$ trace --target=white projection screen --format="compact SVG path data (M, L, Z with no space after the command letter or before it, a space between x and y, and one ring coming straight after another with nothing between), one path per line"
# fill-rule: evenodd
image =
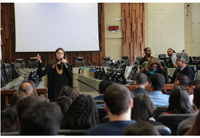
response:
M15 3L15 52L53 52L59 47L63 48L66 51L100 51L99 37L98 16L98 3Z

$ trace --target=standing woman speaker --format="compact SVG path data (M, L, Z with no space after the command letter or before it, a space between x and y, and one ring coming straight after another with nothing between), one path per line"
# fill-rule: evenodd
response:
M38 53L36 59L38 60L39 64L38 69L38 73L39 77L42 77L46 75L47 73L48 77L48 85L47 83L48 91L48 97L50 101L56 101L58 97L59 93L63 86L69 86L69 81L72 76L73 75L68 63L66 55L63 49L62 48L58 48L53 55L53 61L47 65L45 69L43 71L42 68L42 62L41 57Z

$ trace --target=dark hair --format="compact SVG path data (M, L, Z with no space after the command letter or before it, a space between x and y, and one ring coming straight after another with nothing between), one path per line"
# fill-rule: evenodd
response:
M100 82L99 85L99 90L101 94L103 94L107 87L111 85L113 83L114 83L116 82L104 80Z
M135 80L138 85L145 85L147 81L147 79L148 79L146 74L142 73L140 73L136 76Z
M189 87L192 86L196 86L200 84L200 80L195 80L191 81L188 85Z
M52 68L55 68L57 64L56 53L60 50L62 50L64 54L63 58L68 62L66 54L63 48L57 48L53 55L52 65L53 63Z
M152 74L149 79L149 83L152 82L153 90L156 90L161 91L162 90L165 83L165 78L162 74L156 73L154 74Z
M192 106L190 102L189 103L189 99L188 94L186 90L179 86L176 86L171 92L169 99L169 105L167 111L167 112L172 113L193 113L194 111Z
M21 122L21 117L23 112L29 108L31 108L29 107L33 104L44 102L46 102L46 99L35 95L31 95L33 96L29 96L19 101L17 105L17 109L19 121Z
M72 103L69 108L65 113L63 117L61 128L64 129L88 129L95 126L99 124L98 112L96 103L93 98L89 95L82 94L76 98Z
M144 47L144 51L146 54L147 49L150 49L150 47L146 47L145 49Z
M181 87L185 87L183 88L187 87L188 83L189 85L190 80L188 76L183 74L179 74L177 78L175 79L178 80L180 83Z
M3 113L1 123L1 132L11 132L18 131L19 127L19 125L17 121L18 114L17 113L16 106L13 106L11 107L6 111Z
M124 129L124 135L160 135L158 131L153 125L148 122L142 121L138 121L140 122L136 121L138 122L132 124L128 126Z
M49 103L45 102L47 103L40 103L33 105L22 114L22 119L20 125L21 126L20 133L22 135L57 135L57 133L60 127L60 125L62 118L62 114L60 109L58 105L56 104Z
M129 107L131 97L132 98L130 93L131 93L129 89L122 85L115 83L112 84L108 87L104 93L104 97L103 95L104 101L108 107L111 113L115 115L120 115L126 112L127 112L127 111Z
M32 85L28 80L24 80L19 87L18 91L19 90L22 91L26 94L30 91L31 87L33 89ZM29 86L24 87L23 84L25 83L29 83L31 85Z
M190 128L185 134L186 135L199 135L200 133L200 128L199 130L200 126L200 113L199 111L198 116L197 114L194 122Z
M199 101L200 97L200 84L198 85L194 88L194 100L195 104L198 109L200 108L200 99Z
M63 114L67 111L69 107L72 102L72 99L63 95L63 96L59 97L58 96L57 103L60 107Z
M10 103L10 107L13 107L11 106L17 105L18 102L24 98L28 96L22 91L17 91L12 95Z
M151 99L147 94L142 93L137 95L136 95L134 99L134 105L133 103L134 107L132 109L131 117L133 120L140 121L148 121L150 117L154 117L155 114L157 109L156 110L156 106L153 103Z
M34 95L38 95L38 93L37 93L35 84L32 80L28 80L28 82L32 85L33 89L33 91Z
M61 89L58 97L65 95L66 96L72 99L73 102L74 98L75 100L77 96L77 92L72 88L68 86L63 86L65 87L61 87L63 88Z
M175 50L171 49L173 48L168 48L168 51L170 49L171 50L175 53L176 53Z

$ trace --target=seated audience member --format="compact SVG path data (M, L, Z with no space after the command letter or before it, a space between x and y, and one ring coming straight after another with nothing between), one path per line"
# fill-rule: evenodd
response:
M18 131L19 127L19 125L17 121L18 114L17 113L16 106L13 106L11 107L6 111L3 113L1 120L1 132L13 132Z
M93 98L89 95L81 94L75 99L69 107L69 108L65 113L63 117L62 123L61 126L62 129L88 129L95 126L99 124L98 112L96 104Z
M168 99L169 101L169 95L163 94L161 93L163 92L161 92L165 84L165 77L162 75L158 73L154 73L156 74L151 75L148 81L148 83L147 88L149 92L147 94L152 100L154 104L154 105L158 106L156 105L169 105Z
M30 106L35 104L38 103L46 102L46 99L35 95L31 96L29 96L23 99L18 102L17 106L18 118L20 124L21 120L21 117L23 112L27 110L29 107L30 109Z
M72 102L72 99L68 97L67 98L64 94L63 96L59 97L58 96L57 103L60 107L63 114L67 111Z
M164 77L164 70L160 62L157 58L151 58L147 64L142 70L142 73L146 74L148 78L153 74L155 73L159 73L163 75Z
M176 60L177 56L176 58L176 53L172 48L168 48L167 53L167 54L171 59L172 62L174 66L178 66L176 64Z
M28 82L32 85L33 89L33 95L38 95L38 93L37 93L35 84L32 80L28 80ZM40 96L43 97L45 96ZM45 95L44 93L43 95Z
M184 134L187 135L200 135L200 113L199 111L198 115L197 115L195 120L193 124L189 130Z
M61 90L58 97L65 95L66 96L72 99L72 101L76 99L78 95L78 93L72 88L68 86L64 86Z
M136 121L147 121L153 125L162 125L161 123L153 121L154 120L156 119L153 118L156 113L157 108L156 107L153 103L151 99L147 94L142 93L137 95L136 95L133 100L134 101L133 105L134 105L132 109L131 115L131 119L132 119Z
M200 99L199 101L200 97L200 85L197 85L194 89L194 97L193 102L195 109L196 113L194 114L198 114L200 109ZM194 121L196 117L197 116L192 116L194 117L191 117L187 119L182 121L179 125L177 130L177 134L182 134L180 133L182 128L188 125L192 125L192 124Z
M134 94L135 97L136 95L141 93L145 93L149 92L145 90L145 88L147 84L147 78L146 74L142 73L140 73L136 76L134 86L135 84L135 90L131 92Z
M174 83L175 81L175 80L179 74L183 74L188 76L190 80L190 81L194 80L194 71L187 65L189 62L189 57L187 53L178 53L176 54L177 60L176 58L176 63L178 67L175 71L171 79L171 82L169 83Z
M145 47L147 48L144 48L144 52L145 54L144 58L141 59L139 64L140 66L141 68L141 66L144 61L148 61L152 58L153 58L151 55L151 49L149 47Z
M200 80L193 80L195 81L191 81L188 85L189 89L189 99L191 104L193 105L194 92L194 88L198 85L200 84Z
M103 100L103 96L104 92L108 86L109 86L113 83L114 83L116 82L104 80L99 83L99 87L98 91L100 95L93 98L96 100Z
M33 88L31 84L31 83L26 80L22 82L18 90L22 91L28 96L34 95L33 94Z
M141 121L137 121L137 122L126 127L124 131L124 135L160 135L157 129L151 124L147 122Z
M122 135L125 127L133 123L135 123L135 121L131 120L131 109L133 106L133 99L132 99L130 90L124 86L116 83L113 83L108 87L104 93L104 98L105 110L108 114L110 122L107 122L99 125L88 130L87 129L86 135Z
M171 92L169 99L169 105L167 111L162 114L176 113L174 114L179 113L194 113L194 111L192 105L190 104L188 94L185 89L181 88L180 86L176 86Z
M30 106L22 115L20 126L20 134L23 135L57 135L60 125L62 118L62 114L60 109L58 105L49 103L45 102L47 103L40 103Z

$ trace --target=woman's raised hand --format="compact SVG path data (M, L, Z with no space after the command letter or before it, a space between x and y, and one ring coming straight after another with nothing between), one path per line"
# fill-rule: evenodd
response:
M41 57L38 53L37 56L38 57L34 57L41 63L42 63Z

